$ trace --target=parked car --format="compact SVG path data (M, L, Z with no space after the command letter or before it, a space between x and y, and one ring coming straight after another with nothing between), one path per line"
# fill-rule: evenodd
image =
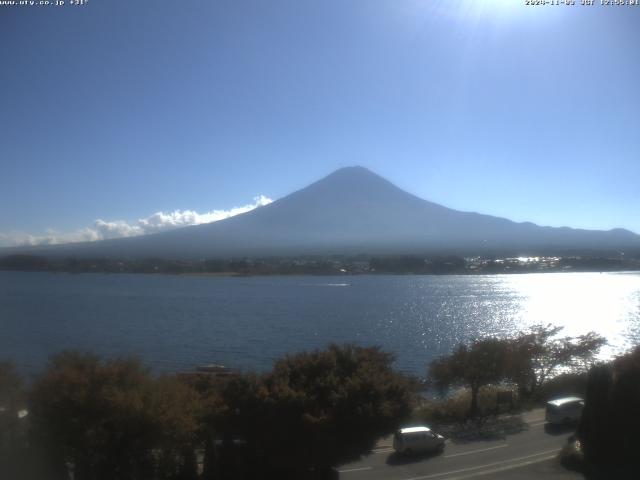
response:
M546 405L546 421L551 424L557 425L562 424L567 424L577 422L580 418L584 405L584 400L579 397L572 396L568 397L564 397L548 401Z
M444 449L445 443L444 437L434 432L428 426L415 426L400 429L394 434L393 445L395 451L402 454L409 454L427 452L440 452Z

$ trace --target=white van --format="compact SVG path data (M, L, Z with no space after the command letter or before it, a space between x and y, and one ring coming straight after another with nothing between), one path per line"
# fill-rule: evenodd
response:
M445 445L445 440L443 436L435 433L429 428L425 426L417 426L400 429L394 434L393 447L396 452L404 454L410 454L414 453L442 451Z
M576 422L580 419L584 406L584 402L583 398L571 396L572 397L565 397L552 400L546 403L546 421L552 424L567 424Z

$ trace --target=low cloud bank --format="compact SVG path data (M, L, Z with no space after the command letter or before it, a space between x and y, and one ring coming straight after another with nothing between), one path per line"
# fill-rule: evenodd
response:
M148 217L139 219L134 222L129 222L120 220L114 221L96 220L93 226L66 233L53 230L49 230L43 235L34 235L23 232L16 232L0 233L0 246L26 246L49 245L128 237L160 232L186 226L209 223L225 219L269 204L273 200L263 195L254 198L253 203L227 210L214 210L209 212L201 213L191 210L176 210L172 212L157 212Z

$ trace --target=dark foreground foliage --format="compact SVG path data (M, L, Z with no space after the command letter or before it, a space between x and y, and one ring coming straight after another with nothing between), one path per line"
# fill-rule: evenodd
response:
M26 460L23 446L26 442L19 413L24 401L23 397L22 382L15 369L14 365L9 362L0 362L0 478L11 478L16 477L20 463Z
M262 417L267 422L258 431L266 433L261 440L268 458L278 467L283 467L294 462L301 470L310 465L317 469L326 469L332 466L355 460L371 451L380 437L394 431L400 420L408 417L411 412L411 392L409 382L391 369L392 356L376 348L342 347L332 346L326 351L301 354L287 357L276 363L273 373L266 378L265 385L269 400L264 404L268 413Z
M177 478L177 474L193 468L192 452L196 446L200 401L196 392L173 377L153 377L137 360L125 359L103 361L95 355L75 352L65 352L53 358L46 372L35 383L30 390L29 417L30 442L43 461L41 467L49 478L67 478L70 469L77 479Z
M583 467L588 478L601 479L609 478L636 479L640 470L640 404L640 347L636 347L633 351L618 358L610 364L596 366L591 369L588 379L585 406L577 432L584 454L586 463Z
M104 360L90 353L64 352L52 358L46 370L25 393L12 365L0 363L0 478L67 480L72 475L76 480L233 479L288 478L331 479L333 467L369 453L379 437L392 432L412 411L414 387L410 380L392 369L393 356L376 348L332 345L325 350L288 356L275 363L272 372L261 376L250 374L221 377L212 375L154 376L135 359ZM21 417L17 413L26 405L29 415Z

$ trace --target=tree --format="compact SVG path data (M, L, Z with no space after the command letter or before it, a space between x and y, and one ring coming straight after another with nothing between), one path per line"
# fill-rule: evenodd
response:
M528 397L532 396L537 389L562 369L579 370L586 370L593 364L596 354L606 343L605 338L593 332L576 337L557 337L564 327L549 325L533 325L528 332L510 341L509 376L518 384L521 395Z
M253 458L264 462L267 471L278 472L279 478L322 478L334 466L351 461L371 452L378 438L394 431L410 413L413 400L413 390L408 379L392 369L393 356L376 348L365 348L352 345L331 345L326 350L301 353L287 356L276 362L273 371L266 376L240 379L229 383L224 395L233 423L247 441Z
M204 448L202 480L225 478L257 478L257 476L241 475L238 470L257 464L256 459L241 458L242 466L234 465L238 453L234 447L234 440L251 438L249 434L258 430L256 426L261 413L263 396L258 394L256 390L262 386L260 377L252 374L221 376L194 373L196 374L181 374L180 379L199 393L201 407L199 435L199 442Z
M20 470L20 461L24 455L26 444L23 437L23 421L19 415L23 400L22 380L11 362L1 361L0 366L0 473L16 479Z
M271 416L269 394L264 381L264 376L252 374L245 374L218 381L217 399L215 393L209 402L213 407L214 414L210 417L207 423L216 445L211 456L214 467L212 471L219 475L212 478L243 478L248 479L271 478L264 445L269 443L274 435L274 422ZM275 426L276 431L287 426Z
M198 394L176 379L165 377L156 380L136 359L119 359L104 361L92 353L64 352L51 358L47 371L34 383L31 394L31 418L33 439L49 456L48 478L67 478L70 465L77 480L174 478L186 470L193 469L191 455L197 429Z
M593 473L592 478L636 478L640 469L640 459L637 454L640 449L640 441L637 434L640 424L640 347L636 347L633 351L619 357L609 364L593 366L590 370L584 408L577 431L577 436L581 441L585 455Z
M508 344L505 340L495 339L484 339L473 342L470 346L462 344L450 355L432 361L429 367L429 380L440 389L446 389L456 385L469 387L471 394L471 400L469 412L469 418L475 418L478 412L478 394L481 387L491 383L501 381L506 375L506 369L508 354Z
M174 478L182 480L189 480L197 478L197 463L195 455L195 448L200 442L199 434L201 427L203 405L200 397L196 391L173 376L162 376L152 382L147 405L149 417L153 426L151 450L160 454L160 463L156 467L156 478Z
M0 412L5 413L14 412L12 413L17 413L22 399L22 379L18 374L13 363L6 361L0 361Z

